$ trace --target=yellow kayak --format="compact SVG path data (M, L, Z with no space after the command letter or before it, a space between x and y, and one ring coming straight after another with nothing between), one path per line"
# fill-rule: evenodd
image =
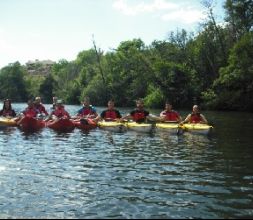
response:
M113 122L101 121L102 122L98 122L98 124L99 128L110 131L115 132L122 132L126 131L126 125L125 127L124 123L117 122Z
M150 133L154 130L155 126L152 124L144 123L128 122L127 124L127 128L130 130L143 133Z
M17 125L15 120L2 117L0 117L0 127L7 127L16 126Z
M156 130L162 132L166 132L174 134L179 134L183 132L183 127L177 123L157 123L156 126Z
M212 126L205 124L196 124L190 123L188 124L184 124L183 126L185 130L193 133L204 134L208 134L213 128Z

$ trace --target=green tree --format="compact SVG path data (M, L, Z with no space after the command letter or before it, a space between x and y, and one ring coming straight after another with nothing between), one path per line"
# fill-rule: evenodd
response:
M21 66L19 62L15 62L15 63L9 65L1 69L0 74L0 98L2 99L9 98L17 102L26 101L27 97L28 97L24 77L25 73L25 69Z
M51 73L50 75L48 75L44 81L44 82L40 85L39 90L40 97L41 95L43 99L46 103L50 103L52 100L53 95L54 97L54 89L56 82L53 76L52 75Z
M121 42L119 46L115 51L110 53L105 56L106 70L108 73L106 79L111 95L116 99L118 104L125 106L128 105L132 105L134 99L141 97L145 97L147 93L149 78L150 80L150 70L147 68L146 63L144 58L146 54L147 49L144 43L139 39L134 39L131 41L127 41Z
M194 95L194 84L192 78L192 73L190 69L185 65L173 62L163 62L163 61L155 64L155 71L153 77L153 82L155 82L155 87L160 88L165 99L168 99L174 104L181 107L185 106L189 104L190 104L191 106Z
M251 0L226 0L225 4L226 14L226 19L225 19L229 24L230 33L235 42L242 36L250 31L253 31L253 1Z
M209 106L220 109L248 110L251 111L253 110L253 103L252 99L253 93L253 34L252 32L243 36L240 41L238 41L232 49L229 58L229 64L227 67L221 68L220 72L220 76L214 83L213 89L206 93L204 95L205 100Z
M87 96L90 97L91 102L97 105L105 105L107 101L106 100L104 97L105 97L105 93L106 91L104 86L103 81L100 74L97 74L89 83L86 87L85 86L81 92L81 99L82 99Z
M72 62L68 62L65 60L61 60L60 62L52 66L52 75L55 81L53 84L54 84L54 88L52 92L52 94L53 94L62 99L66 102L70 104L79 104L79 101L81 89L79 89L76 83L76 79L78 78L79 74L79 67L74 61Z
M101 75L101 69L104 69L103 58L104 60L103 53L99 54L99 64L97 58L98 55L94 49L90 49L90 50L83 51L79 53L76 60L75 59L75 63L78 67L79 72L75 82L75 87L74 85L76 96L78 93L79 99L80 102L84 97L85 96L90 96L92 102L96 102L98 104L102 104L103 102L101 101L106 100L107 96L107 84L105 87L105 82ZM96 94L100 94L99 97L95 97L95 91L93 90L98 90ZM100 93L100 92L102 88L103 93ZM101 82L100 79L102 79L103 80ZM103 76L104 78L104 73L103 72Z
M148 97L153 99L157 96L157 100L160 100L160 106L164 104L165 100L169 99L175 105L183 107L192 104L194 97L199 95L198 93L197 80L194 80L195 72L191 62L190 49L189 45L193 41L192 36L187 34L185 30L182 30L182 32L172 33L170 35L169 42L163 41L155 41L151 44L150 51L150 55L148 56L149 62L146 62L149 66L151 70L151 79L148 83L153 85L152 87L157 89L149 90Z
M28 97L29 99L33 98L37 96L41 96L40 93L40 87L43 82L44 82L45 78L46 77L37 75L34 76L27 74L26 73L24 78L25 80L25 86L27 91Z

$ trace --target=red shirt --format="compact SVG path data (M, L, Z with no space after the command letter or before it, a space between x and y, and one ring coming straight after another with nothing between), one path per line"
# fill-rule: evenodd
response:
M177 112L173 110L171 111L166 111L166 110L162 112L161 115L163 115L165 117L165 121L178 121L180 118L179 112L178 114Z
M87 107L84 107L78 111L78 116L83 117L90 115L91 117L91 115L94 116L96 115L96 110L91 106Z
M48 113L45 108L42 104L38 104L40 105L35 106L39 113L41 114L44 113L47 117L48 115Z
M35 118L36 117L38 113L37 109L33 108L28 108L22 113L27 117Z
M200 115L200 113L194 114L192 112L190 119L190 123L199 123L203 120L202 119Z
M120 119L122 117L119 111L117 110L106 110L101 113L101 117L106 120L113 120L111 121L118 119Z
M144 122L149 114L149 112L145 110L141 110L137 109L133 111L130 113L130 114L135 122Z
M61 118L65 117L70 118L70 116L68 112L62 107L63 108L58 108L54 111L53 112L52 114L59 118Z

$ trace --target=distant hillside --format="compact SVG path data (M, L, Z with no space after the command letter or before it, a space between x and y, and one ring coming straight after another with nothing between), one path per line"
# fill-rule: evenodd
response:
M46 76L50 74L52 66L56 63L55 62L50 60L46 60L40 61L36 59L35 61L29 61L27 62L25 67L26 67L28 74L35 76Z

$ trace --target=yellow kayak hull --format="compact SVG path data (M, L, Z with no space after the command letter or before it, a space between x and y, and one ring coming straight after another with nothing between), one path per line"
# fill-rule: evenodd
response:
M99 129L100 128L108 131L117 132L122 132L126 131L126 125L125 127L124 123L116 122L111 122L101 121L103 122L98 122Z
M159 132L166 132L174 134L178 134L183 132L183 127L177 123L157 123L156 126L156 130Z
M153 131L155 127L153 124L144 123L128 122L127 124L127 128L132 131L134 131L142 133L149 133L153 132Z
M190 124L184 124L183 126L185 130L190 132L193 133L204 134L208 134L213 128L212 126L205 124L194 124L188 123Z
M10 127L17 126L17 125L16 121L12 119L4 118L1 117L0 120L0 127Z

